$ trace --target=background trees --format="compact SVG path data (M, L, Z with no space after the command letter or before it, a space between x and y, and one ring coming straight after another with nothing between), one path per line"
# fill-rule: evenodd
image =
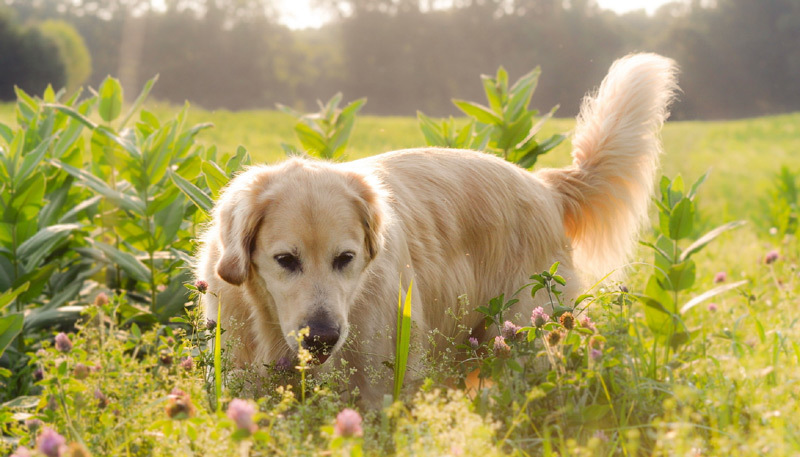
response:
M178 104L187 99L206 108L242 109L273 106L277 102L305 110L341 89L347 98L368 97L366 113L411 115L420 110L433 115L455 114L450 98L478 98L482 90L475 77L504 65L514 78L541 64L543 72L533 104L544 109L560 103L559 116L575 115L582 96L599 82L612 60L630 51L654 50L674 58L681 64L684 95L674 111L675 118L727 118L800 110L800 4L795 0L718 0L714 2L687 0L666 5L651 17L641 12L620 16L601 10L590 0L454 0L449 8L433 8L439 3L428 0L316 0L317 7L329 9L336 19L317 30L292 31L281 24L278 3L268 0L166 0L157 9L147 0L5 0L17 16L20 30L55 29L41 22L56 18L77 28L90 52L92 70L88 82L96 87L107 74L118 75L127 86L136 87L157 73L161 76L153 95ZM3 37L0 46L8 50L38 45L36 63L56 68L46 78L23 72L33 64L15 66L15 70L2 76L0 96L12 98L14 83L32 88L41 80L75 87L77 67L85 69L87 59L61 56L63 71L52 59L52 42L31 36L24 45Z

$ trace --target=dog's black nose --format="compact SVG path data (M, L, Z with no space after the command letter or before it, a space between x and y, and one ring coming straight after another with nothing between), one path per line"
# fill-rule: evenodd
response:
M327 323L312 321L303 326L309 327L309 334L304 338L303 345L307 349L321 362L325 361L333 348L339 340L340 334L338 326L333 326Z

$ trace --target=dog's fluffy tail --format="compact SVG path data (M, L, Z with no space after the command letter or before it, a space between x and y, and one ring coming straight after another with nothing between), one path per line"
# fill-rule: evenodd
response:
M573 138L573 164L567 168L543 170L539 174L561 197L566 232L573 242L575 266L581 271L597 279L624 265L633 251L638 232L646 218L661 149L659 135L660 128L668 116L668 107L676 90L676 66L672 60L655 54L633 54L615 62L596 93L584 99ZM611 277L620 278L621 270Z

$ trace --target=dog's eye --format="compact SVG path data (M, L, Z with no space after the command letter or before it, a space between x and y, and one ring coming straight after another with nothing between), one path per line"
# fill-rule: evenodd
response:
M354 259L355 255L353 252L348 251L340 254L335 257L333 261L333 269L341 271Z
M301 264L300 260L297 256L290 254L279 254L273 257L279 265L285 269L290 272L296 272L301 270Z

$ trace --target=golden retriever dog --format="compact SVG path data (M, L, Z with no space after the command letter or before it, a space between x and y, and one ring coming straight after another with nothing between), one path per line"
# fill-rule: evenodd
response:
M561 261L559 272L569 281L564 295L573 298L591 281L623 266L632 252L639 229L647 213L660 151L659 131L676 88L674 62L655 54L636 54L617 60L595 94L584 100L573 137L573 163L568 167L531 172L486 153L462 150L426 148L390 152L344 164L294 158L273 166L254 166L233 178L220 197L203 240L196 268L197 277L208 282L211 293L203 296L207 317L214 319L221 305L221 324L237 342L231 354L238 367L259 367L297 354L298 344L288 333L309 327L309 334L302 343L316 357L318 371L345 362L350 382L365 403L378 403L392 382L371 383L369 372L389 371L382 363L393 360L398 296L413 281L412 302L413 340L410 367L420 362L432 329L441 338L454 338L463 343L470 335L485 340L495 335L484 327L483 317L458 297L465 294L474 308L503 293L508 297L529 281L529 276ZM534 299L523 293L508 315L529 316L535 306L551 307L544 293Z

